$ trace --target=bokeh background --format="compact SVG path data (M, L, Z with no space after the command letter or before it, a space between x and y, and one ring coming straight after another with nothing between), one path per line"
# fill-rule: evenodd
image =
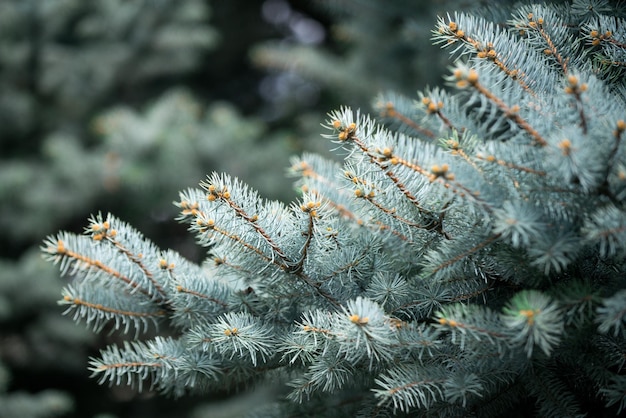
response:
M326 113L344 104L368 112L378 92L393 90L415 99L417 89L440 84L449 58L429 41L438 14L481 6L478 1L366 0L227 0L1 0L0 13L0 418L61 417L204 417L239 416L263 394L254 392L238 394L220 393L174 400L124 387L103 387L89 377L88 362L104 346L122 341L123 334L95 334L65 315L57 304L64 281L54 266L43 260L39 248L45 237L62 229L80 233L90 214L111 212L139 229L162 248L172 248L198 263L204 256L184 227L175 222L177 191L196 186L211 171L225 171L244 180L268 198L288 201L296 196L289 179L284 176L290 157L306 150L327 154L330 147L320 136Z

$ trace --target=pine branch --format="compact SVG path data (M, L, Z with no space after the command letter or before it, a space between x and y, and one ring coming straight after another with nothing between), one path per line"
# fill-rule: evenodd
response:
M136 336L141 330L146 331L150 322L156 325L158 320L166 317L167 312L156 307L148 305L144 306L140 305L132 298L120 298L117 291L100 291L94 292L91 288L83 286L77 289L67 285L63 292L63 299L58 303L70 305L65 314L75 310L74 319L84 318L88 324L92 323L93 331L100 332L105 325L112 321L114 322L114 328L118 329L123 326L127 334L132 324L136 330Z
M602 306L598 307L597 310L598 315L596 320L599 324L598 330L602 333L608 333L613 327L613 336L624 335L626 322L626 290L621 290L613 296L609 298L605 298L602 302Z
M456 81L456 86L460 89L471 88L475 89L478 93L497 106L506 118L510 119L518 126L529 134L533 140L535 145L542 146L548 145L546 141L537 130L532 127L529 123L518 114L519 110L519 105L514 105L509 107L503 100L495 95L485 86L479 82L479 74L474 68L467 69L462 67L458 67L453 71L453 76Z
M446 379L445 379L443 370L436 368L422 369L418 369L408 366L400 366L390 369L386 374L379 377L376 382L381 388L374 391L376 397L380 399L380 404L391 404L394 411L399 410L403 412L418 408L423 409L427 409L439 400L443 399L444 395L442 387Z
M400 112L392 101L387 101L385 104L378 103L376 107L380 109L380 116L384 118L388 118L392 120L396 120L402 125L404 125L417 133L422 135L428 138L434 138L435 134L430 130L426 128L419 125L416 121Z
M236 388L259 380L292 388L279 403L281 413L345 412L346 416L400 413L423 416L502 415L523 403L535 402L538 413L548 416L579 416L600 401L617 414L625 408L623 384L626 305L623 275L626 235L626 156L623 144L625 97L624 79L614 78L594 62L596 52L618 60L625 30L618 16L610 24L605 0L575 0L571 5L523 5L480 17L460 13L440 19L432 38L458 56L450 80L454 91L435 88L421 94L415 102L394 93L380 94L376 106L387 126L346 106L329 114L327 137L346 153L343 163L308 154L293 159L290 171L302 196L290 204L263 200L258 193L234 177L213 173L196 188L180 192L178 220L185 222L207 252L207 263L197 266L172 251L161 251L129 226L109 215L92 217L84 237L62 232L46 240L42 250L71 280L60 303L99 332L110 322L115 329L144 331L150 324L175 325L178 339L158 337L146 342L135 341L104 350L91 367L104 383L142 385L179 396L189 392Z
M492 23L475 17L462 14L455 14L454 20L448 15L446 23L444 18L440 17L437 23L437 30L433 32L435 44L443 44L444 48L458 43L462 44L451 53L454 53L463 48L462 54L471 54L481 60L485 60L495 67L509 78L516 81L524 90L533 96L536 95L525 80L526 76L515 63L516 58L522 62L527 59L528 51L520 48L511 52L511 48L514 44L508 33ZM512 60L512 64L507 64L507 60ZM482 34L482 39L478 38L478 34Z
M513 344L524 343L524 348L529 358L532 356L534 346L537 345L548 357L554 348L560 341L560 337L563 332L563 323L560 310L554 302L544 295L535 291L519 292L509 303L504 310L504 320L514 336L511 341Z

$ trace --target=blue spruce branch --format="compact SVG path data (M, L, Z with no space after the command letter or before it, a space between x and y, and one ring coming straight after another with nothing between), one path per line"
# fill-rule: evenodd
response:
M110 215L93 217L83 236L63 232L46 240L42 250L73 280L64 291L63 304L99 332L108 322L128 332L132 326L138 335L131 342L106 348L91 369L104 382L150 387L177 396L223 388L234 390L255 382L271 383L289 391L276 402L280 416L315 411L317 415L399 414L500 416L529 401L545 416L581 416L599 404L618 414L625 406L623 349L626 336L626 243L626 151L622 140L626 110L625 82L597 62L598 47L622 48L623 16L607 17L608 3L602 0L577 0L569 5L523 5L499 20L459 13L438 19L433 40L457 55L448 81L452 90L430 89L413 102L395 93L382 93L374 104L386 124L346 107L329 113L324 135L345 155L343 164L310 154L293 159L290 171L302 196L290 205L262 199L257 192L232 176L212 173L196 188L180 192L178 218L207 250L207 262L199 267L172 251L162 251L127 224ZM140 340L151 323L176 334ZM567 372L577 376L582 387L569 384ZM593 401L578 401L581 391Z

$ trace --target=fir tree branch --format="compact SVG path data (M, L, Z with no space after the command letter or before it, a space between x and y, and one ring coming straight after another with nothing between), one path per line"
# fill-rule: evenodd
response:
M230 240L236 244L251 251L259 256L263 260L270 264L273 264L280 269L285 269L285 264L284 264L272 257L267 255L258 247L250 243L245 241L239 236L231 232L216 225L214 220L210 218L205 219L202 212L197 217L194 228L202 235L204 240L208 242L214 237L213 232ZM220 257L216 262L217 265L227 265L226 260ZM243 268L240 266L236 266L236 268Z
M433 274L454 264L481 250L500 238L501 234L493 234L478 244L461 253L450 259L434 267L430 272Z
M121 295L112 290L96 290L87 286L78 284L74 286L66 286L63 291L63 298L58 304L69 306L65 313L74 312L74 319L84 318L87 324L91 324L94 330L99 332L108 322L113 321L115 329L124 328L124 332L128 333L132 324L135 329L136 337L143 330L147 330L149 321L156 325L160 319L167 317L168 312L155 305L143 304L138 304L132 295Z
M349 195L340 184L324 175L315 167L322 164L322 160L318 156L306 155L301 159L294 161L290 168L291 173L301 178L300 190L305 193L322 196L324 203L334 209L341 217L349 219L359 224L364 223L350 207L342 202L349 199ZM335 192L340 199L334 199L329 195L329 191ZM333 165L331 169L333 169L333 173L340 168L338 165Z
M73 297L68 293L63 297L63 301L77 307L83 306L91 310L101 311L102 313L107 316L141 317L165 317L166 311L148 312L124 311L111 307L104 306L98 303L93 303L83 300L78 297Z
M349 171L345 172L346 177L356 184L364 186L364 188L370 189L370 191L366 193L363 188L359 188L355 189L354 196L358 199L363 199L379 210L383 213L408 226L420 229L430 230L434 229L429 225L424 225L405 218L397 214L397 208L388 208L386 207L375 199L377 186L369 184L366 180L360 178L355 174ZM381 228L388 229L392 228L377 220L377 223ZM406 238L400 232L394 231L396 235ZM388 153L392 159L390 150Z
M225 302L217 299L209 295L200 293L200 292L189 289L184 288L180 285L178 285L177 287L176 285L176 290L181 293L185 293L199 298L205 299L223 307L225 308L229 305Z
M451 336L451 343L459 345L462 350L465 348L467 336L473 337L476 341L481 341L481 338L485 338L500 350L508 344L508 336L502 329L500 325L500 319L498 315L489 309L482 309L478 306L472 306L468 308L463 308L461 304L454 304L446 307L434 316L438 326L442 331L447 330Z
M227 205L235 212L236 216L240 217L260 235L271 248L274 254L276 254L280 259L282 263L288 264L289 260L278 245L273 240L265 230L257 224L258 214L250 215L236 203L231 198L231 194L227 187L223 186L217 186L211 182L204 182L199 185L208 192L207 200L211 202L218 200L225 203Z
M55 240L50 236L43 250L52 257L55 262L60 262L62 274L68 274L73 275L80 271L98 271L104 273L105 275L119 280L135 291L137 291L146 296L149 300L153 300L154 296L149 290L141 286L139 283L104 263L100 260L95 259L72 250L66 246L66 240L61 239L61 235Z
M358 149L368 158L368 161L375 165L412 204L418 209L419 213L427 219L438 219L428 210L423 208L416 196L412 193L396 174L391 169L392 166L400 164L405 165L417 171L425 176L426 172L418 166L412 166L407 162L394 155L391 148L372 150L356 134L357 124L353 122L344 126L339 118L333 120L330 124L331 129L338 131L337 137L339 141L344 142L346 141L355 144ZM436 224L436 220L433 225L420 226L433 231L442 231L441 226ZM364 131L367 131L367 122L363 120ZM361 197L361 193L357 192L357 197ZM358 176L353 178L359 181Z
M84 232L89 235L96 241L105 240L110 243L123 254L133 263L137 265L152 285L156 291L155 297L159 303L164 303L167 298L165 290L155 279L153 273L147 268L142 259L143 255L140 253L136 254L119 240L118 232L120 228L115 225L121 222L108 214L105 220L100 213L98 216L89 218L89 225ZM144 237L135 230L124 224L119 226L121 226L121 230L124 234L123 238L126 243L133 242L141 242L145 241ZM169 264L163 265L161 259L159 263L159 269L168 268Z
M457 15L457 20L452 20L449 15L447 25L442 17L438 19L437 30L433 32L436 43L444 43L444 47L460 41L471 51L476 58L490 62L504 74L511 79L516 81L522 88L532 96L536 96L536 94L523 79L523 75L519 69L512 69L507 66L504 59L504 53L493 42L487 41L479 41L468 34L468 31L473 31L477 30L472 26L483 25L480 31L485 34L491 34L495 39L508 36L498 29L494 28L491 23L484 22L476 23L468 19L463 15ZM466 22L470 28L463 27ZM428 105L432 103L424 103ZM510 56L510 53L505 54Z
M503 167L522 172L536 175L541 176L546 176L546 172L528 167L517 165L511 162L506 161L502 159L498 159L495 155L489 155L485 156L481 153L474 155L477 159L491 163L497 164Z
M571 4L515 5L510 16L501 8L491 10L490 19L464 14L439 20L434 39L470 60L456 65L451 79L461 91L430 90L414 102L392 93L381 95L377 106L387 125L344 107L329 114L329 138L347 153L343 164L305 153L290 167L302 196L289 205L265 200L238 179L213 172L198 188L180 192L179 216L207 249L208 263L196 266L172 251L163 252L125 224L109 216L91 217L86 236L62 233L45 241L42 251L74 280L64 291L61 305L100 332L106 324L127 331L167 321L181 337L177 339L158 337L107 348L91 366L103 383L151 384L151 388L178 396L194 391L227 390L262 380L292 389L273 414L337 413L348 416L397 413L448 417L481 414L501 417L528 400L545 416L579 415L603 401L613 412L624 409L623 350L626 327L626 293L622 280L626 250L626 170L623 145L624 79L598 65L598 60L618 61L624 30L621 17L604 15L612 9L605 0L574 0ZM583 393L587 401L575 401Z
M307 214L307 224L306 231L303 233L306 238L300 250L300 258L294 262L291 262L288 266L288 272L296 274L301 273L307 257L314 233L315 220L318 216L316 209L319 209L321 205L321 201L315 201L309 200L309 201L299 207L303 212Z
M378 377L375 382L382 388L374 390L375 396L380 399L379 405L383 405L391 403L394 411L398 410L406 412L415 408L428 408L439 399L444 399L442 387L446 379L442 375L442 371L435 368L416 370L416 367L404 366L399 366L389 370L388 372Z
M574 75L569 75L567 78L568 84L565 88L565 93L574 96L577 105L580 124L583 134L586 135L588 130L587 118L585 114L583 102L581 95L586 91L588 87L586 83L580 83L579 78Z
M421 126L411 119L398 111L392 102L388 101L384 106L379 106L381 109L380 113L382 117L385 117L398 120L401 123L409 127L415 131L429 138L434 138L435 134L430 130Z
M498 97L491 92L488 88L479 82L479 73L474 69L466 69L462 67L457 67L454 71L453 76L457 81L456 85L460 90L469 87L474 89L480 94L496 105L504 114L508 118L512 120L518 126L529 134L533 140L535 145L542 146L546 146L547 142L538 131L533 128L526 120L519 115L519 106L515 105L509 107Z
M547 47L544 51L545 55L554 57L562 69L563 74L568 74L568 69L569 59L563 58L563 57L550 36L545 29L544 17L537 17L532 13L528 13L526 17L527 21L526 25L521 27L530 32L536 32L544 41ZM551 25L560 24L557 22L550 22Z
M426 107L426 111L427 115L434 115L439 118L450 131L456 132L457 130L450 120L450 119L445 116L441 110L444 106L444 103L441 101L436 102L429 97L424 96L420 102Z

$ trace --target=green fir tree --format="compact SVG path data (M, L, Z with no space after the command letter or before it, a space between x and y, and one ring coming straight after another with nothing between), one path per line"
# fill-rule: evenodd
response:
M170 250L161 250L131 226L111 214L93 215L83 235L62 232L46 240L42 251L72 279L61 300L68 313L99 332L112 327L130 336L127 342L105 348L89 367L101 383L128 384L177 396L257 386L276 386L276 398L248 411L250 416L506 416L518 412L552 417L583 416L604 407L606 415L619 414L626 406L626 148L623 140L626 129L626 33L624 15L603 0L575 0L570 4L535 4L485 12L484 16L460 13L439 17L432 40L453 52L455 60L448 79L451 89L432 88L415 101L391 92L376 99L380 120L346 107L329 113L325 135L345 160L340 164L309 153L294 160L291 168L302 196L289 205L266 200L239 179L213 172L197 187L180 192L179 217L207 250L207 261L199 266ZM141 338L157 329L158 337Z

